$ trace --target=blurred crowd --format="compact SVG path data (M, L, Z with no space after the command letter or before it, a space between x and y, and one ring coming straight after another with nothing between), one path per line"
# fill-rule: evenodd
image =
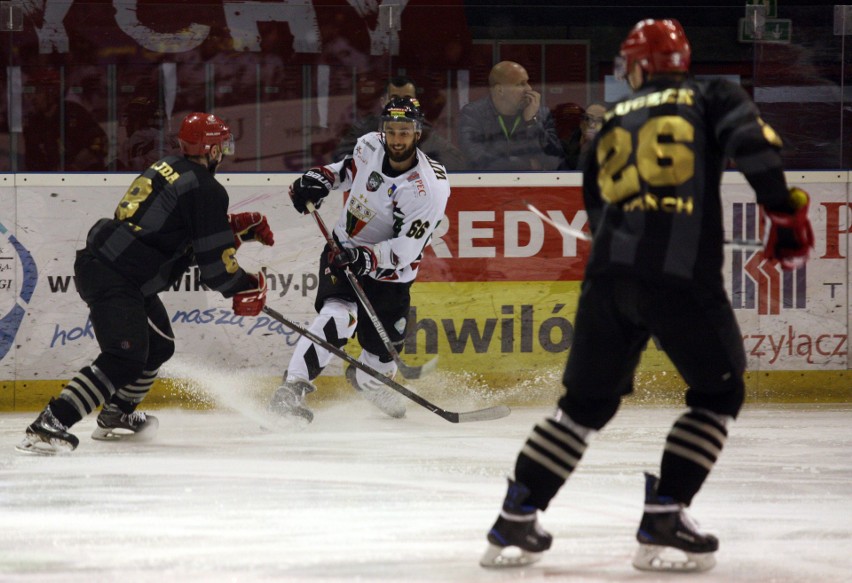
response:
M600 127L606 108L603 103L561 103L551 111L543 102L541 91L522 64L501 60L488 73L487 87L479 88L481 97L460 105L452 123L448 123L444 111L448 102L442 92L430 93L413 77L402 75L365 81L352 107L326 106L310 130L310 146L305 149L303 119L292 112L302 110L302 99L286 82L287 67L280 63L267 63L262 84L265 97L260 103L233 75L216 84L216 102L220 104L219 114L236 129L237 151L234 170L291 171L307 165L335 161L350 153L357 137L378 129L378 116L384 104L393 96L417 97L427 115L420 147L430 157L441 162L451 171L548 171L580 169L588 143ZM179 151L172 120L198 108L188 94L203 92L204 79L182 74L197 67L181 68L173 95L147 80L119 95L111 128L105 86L100 75L90 72L71 79L53 68L43 68L24 78L23 145L19 166L23 171L138 172L166 154ZM329 93L347 84L336 69L329 77ZM264 111L259 125L251 123L258 109ZM339 96L330 95L324 102L339 102ZM319 98L315 107L323 108Z

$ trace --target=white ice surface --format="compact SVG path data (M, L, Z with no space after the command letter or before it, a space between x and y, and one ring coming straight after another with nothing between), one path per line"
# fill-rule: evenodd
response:
M540 519L556 540L538 564L519 570L483 570L477 563L505 492L505 479L530 428L548 412L550 407L520 408L503 420L454 425L411 403L405 420L390 420L355 398L321 408L312 426L260 431L264 417L260 404L231 401L231 407L204 412L156 410L161 426L156 440L147 444L106 443L90 440L94 415L73 427L82 444L68 457L35 457L13 451L35 414L0 414L0 581L99 582L233 581L336 582L447 582L484 583L665 581L728 582L852 582L852 405L747 407L734 425L720 462L692 506L692 516L721 539L715 570L692 576L637 572L630 565L642 503L643 470L657 471L664 437L680 408L624 406L612 423L592 439L583 463ZM449 409L477 408L491 403L460 407L444 398L439 404Z

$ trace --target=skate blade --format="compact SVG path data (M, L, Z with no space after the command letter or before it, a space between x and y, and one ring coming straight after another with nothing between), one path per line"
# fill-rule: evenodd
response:
M275 408L267 407L267 416L274 421L270 424L275 428L283 428L297 426L304 426L310 424L314 418L314 413L306 407L301 407L289 409ZM271 429L268 427L261 427L265 429Z
M634 555L632 564L636 569L644 571L673 572L698 572L710 570L716 565L714 553L690 553L665 546L641 544Z
M289 433L303 430L311 424L314 416L310 410L304 409L308 414L301 414L297 412L287 413L282 413L267 410L265 418L258 427L262 432L282 433Z
M517 547L503 547L489 543L488 547L480 560L480 566L487 568L506 568L521 567L529 565L539 561L541 557L541 553L531 553Z
M48 441L44 441L40 437L27 435L24 440L17 445L15 449L19 452L31 455L49 456L62 455L68 455L76 448L67 442L57 439L52 439Z
M118 428L106 428L96 427L91 436L92 439L100 441L118 441L139 443L153 440L157 433L159 423L156 417L149 416L145 425L140 431L134 432L130 430Z

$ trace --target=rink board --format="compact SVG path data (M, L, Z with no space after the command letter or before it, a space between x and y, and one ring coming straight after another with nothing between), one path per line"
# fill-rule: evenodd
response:
M402 357L416 365L438 355L441 371L499 390L508 384L533 382L545 369L553 391L560 391L558 378L571 342L576 301L589 246L544 224L525 208L527 200L565 226L587 228L577 173L514 175L450 175L453 191L445 218L435 234L412 294L411 329ZM84 305L75 292L72 275L75 250L83 245L88 228L98 217L110 215L133 176L127 175L17 175L0 176L0 410L29 409L57 393L64 380L89 362L98 351ZM788 173L788 182L804 186L813 196L811 214L817 247L805 270L789 275L764 260L760 253L728 249L724 274L745 342L752 396L766 400L844 401L852 398L848 349L850 275L848 245L852 222L848 172ZM172 316L179 360L236 368L265 387L281 375L297 338L269 317L243 318L232 315L229 301L203 288L194 269L177 286L161 295ZM238 259L247 270L265 269L270 282L269 305L304 325L312 320L317 257L323 241L313 222L295 213L285 192L294 175L226 174L219 177L230 193L232 211L254 210L266 213L276 234L277 246L242 245ZM728 173L723 188L727 236L760 239L763 231L751 189L738 174ZM642 360L636 387L669 387L676 394L683 385L667 358L650 344ZM167 402L186 400L179 383L159 384L152 397ZM327 199L320 212L332 224L342 207L340 197ZM341 366L336 362L327 370L332 378L341 375ZM330 387L340 386L339 377L322 381Z

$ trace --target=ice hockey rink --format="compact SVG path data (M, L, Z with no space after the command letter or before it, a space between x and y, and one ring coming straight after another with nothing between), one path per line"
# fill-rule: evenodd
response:
M692 516L721 539L715 570L698 575L643 573L631 568L635 532L642 510L643 470L656 470L665 434L681 408L628 402L608 428L594 436L582 464L540 521L556 537L553 547L536 565L516 570L484 570L478 564L487 531L496 516L505 490L505 478L531 426L550 411L550 405L516 406L509 418L454 425L410 402L405 420L387 419L355 395L318 406L314 423L307 427L285 426L263 431L269 423L260 400L240 393L238 376L206 379L219 407L211 410L165 409L154 411L161 423L156 441L145 444L95 442L88 437L95 425L92 415L73 428L82 443L72 455L59 457L27 456L13 450L35 413L0 414L0 582L229 581L444 583L680 581L723 582L843 582L852 580L852 405L748 405L731 429L729 442L715 470L692 506ZM447 410L470 410L499 403L497 398L461 388L436 390L425 379L412 386Z

